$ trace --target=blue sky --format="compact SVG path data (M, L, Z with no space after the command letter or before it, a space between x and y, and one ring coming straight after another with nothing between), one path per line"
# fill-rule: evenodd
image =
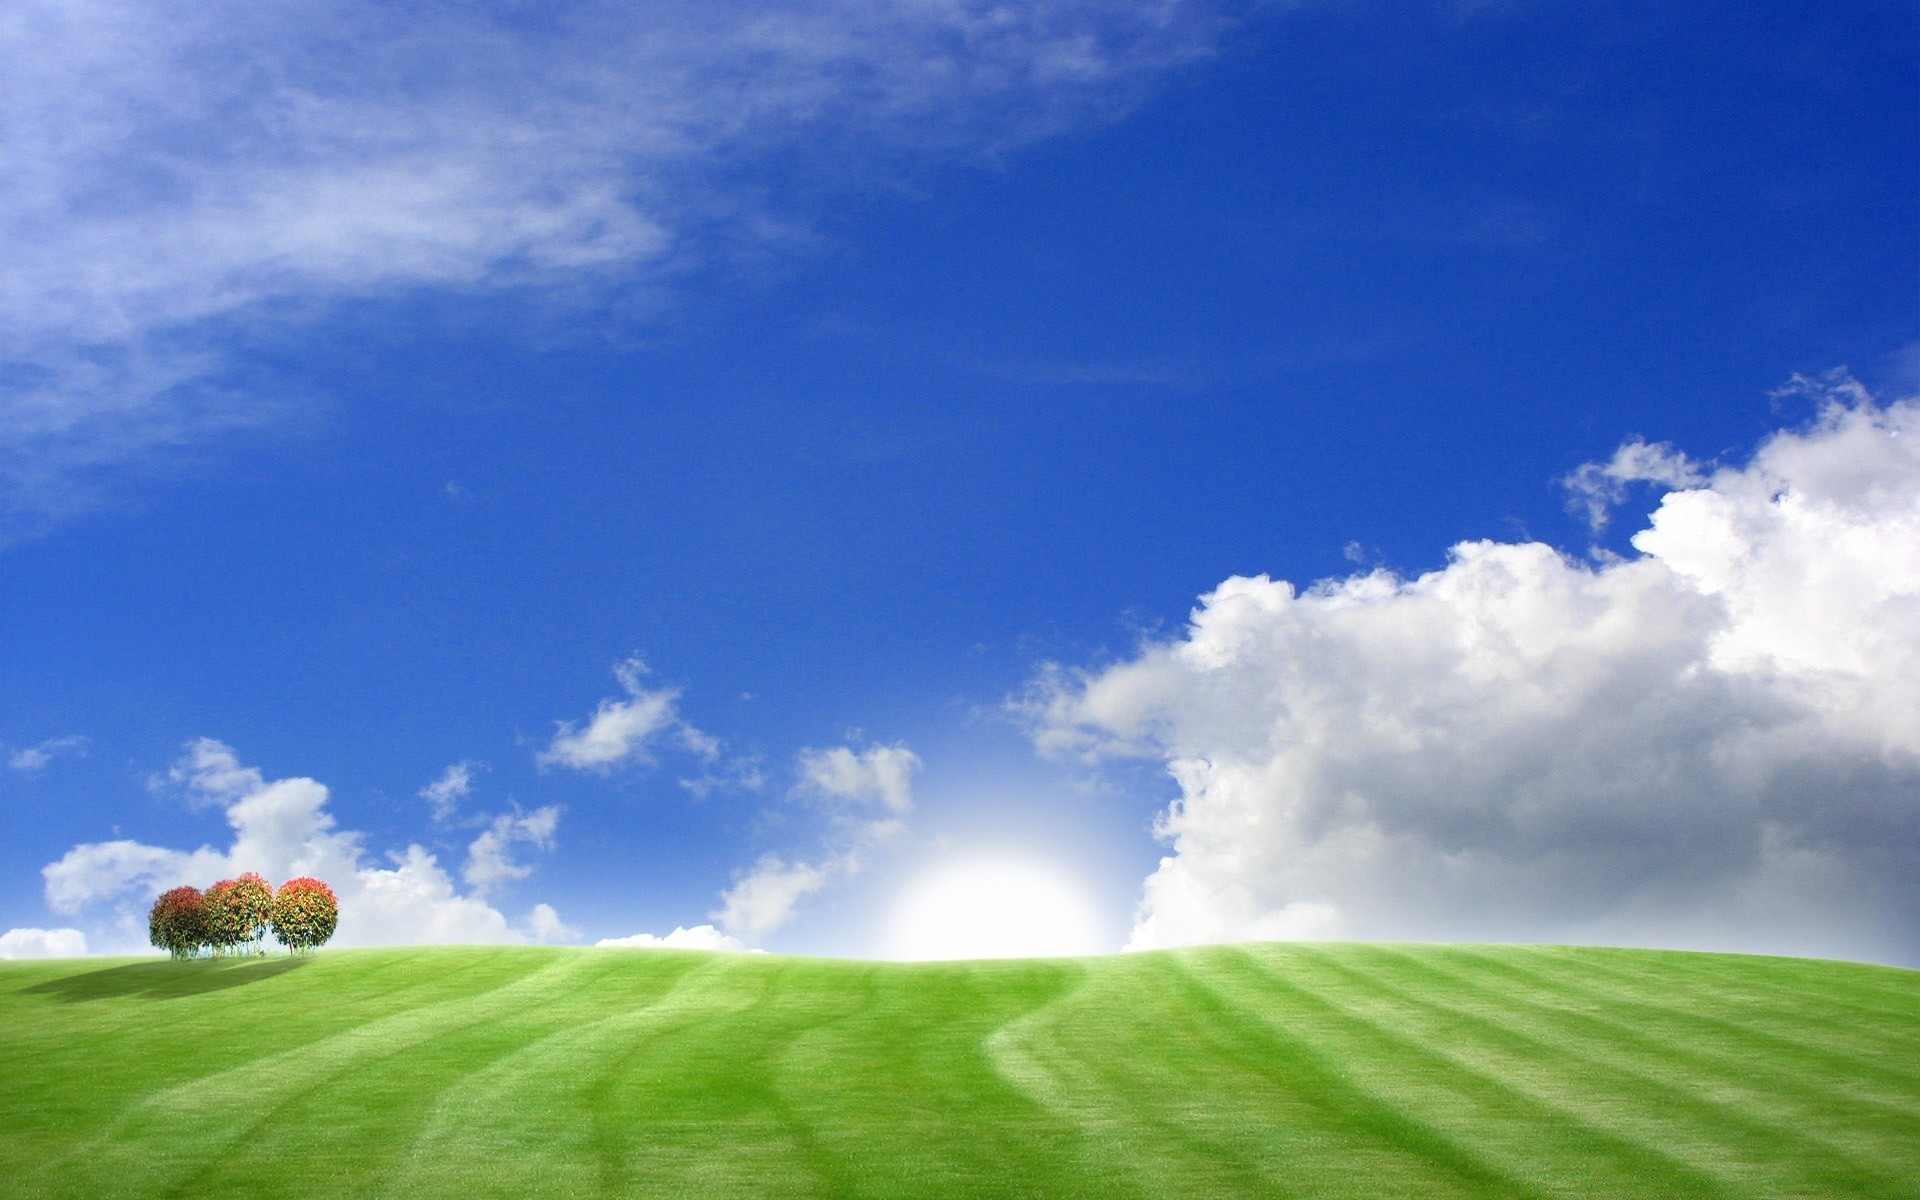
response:
M22 96L4 117L0 532L0 930L81 930L94 951L132 948L151 891L207 871L328 866L442 915L420 923L368 900L360 941L464 936L589 941L713 924L733 942L804 952L883 954L901 898L951 866L1019 859L1089 898L1084 949L1240 936L1395 936L1635 941L1920 960L1920 915L1893 883L1920 852L1920 756L1897 672L1920 643L1906 544L1915 478L1897 449L1920 377L1920 29L1906 4L1774 4L1676 13L1671 5L1008 3L323 5L300 26L242 5L102 4L29 3L0 39ZM1559 565L1498 561L1524 588L1484 607L1434 600L1466 629L1549 611L1553 649L1482 677L1473 654L1437 664L1419 634L1353 633L1344 611L1395 624L1475 569L1449 547L1484 539L1507 555L1543 543ZM1696 568L1702 498L1753 507L1738 587ZM1634 722L1610 723L1641 669L1718 681ZM1195 605L1240 629L1204 678L1155 673L1204 656ZM1789 492L1844 507L1852 540L1791 523ZM1248 593L1254 622L1215 589L1260 574L1321 594ZM1489 770L1477 776L1399 736L1415 724ZM1880 464L1877 490L1834 481L1832 456ZM1286 689L1306 675L1358 700L1338 711ZM1802 546L1856 546L1851 567L1807 568ZM306 814L240 830L237 805ZM1650 747L1678 712L1724 714ZM1687 602L1634 591L1656 565ZM1497 696L1563 722L1517 726ZM1622 501L1599 530L1580 497ZM1442 716L1392 706L1445 693ZM1632 437L1666 449L1616 459Z

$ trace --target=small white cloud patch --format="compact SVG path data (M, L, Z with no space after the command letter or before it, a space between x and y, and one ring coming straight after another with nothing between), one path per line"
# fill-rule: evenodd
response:
M1560 481L1569 492L1569 509L1585 516L1596 535L1609 524L1612 508L1624 501L1628 484L1639 482L1654 483L1676 490L1699 486L1707 480L1700 466L1667 443L1651 444L1634 437L1621 445L1608 463L1585 463Z
M617 664L613 672L627 694L626 699L604 698L583 727L571 722L556 722L557 730L547 749L537 756L538 763L604 773L623 763L651 761L647 749L650 741L670 730L683 747L708 760L719 754L719 743L683 720L677 712L678 688L647 689L640 682L649 669L637 656Z
M721 896L722 906L710 916L726 929L755 941L781 928L791 920L802 900L820 890L845 868L839 858L818 865L801 862L788 862L773 854L768 854Z
M923 767L920 758L903 744L872 746L860 752L844 746L827 749L806 749L800 753L798 765L803 787L825 797L857 803L878 802L891 812L903 815L912 810L912 777Z
M69 735L45 740L35 745L17 750L8 757L8 766L11 770L24 774L35 774L45 769L57 758L63 755L84 753L86 738L80 735Z
M577 940L580 935L579 931L567 925L552 905L538 902L523 921L523 926L534 941L545 944L568 942Z
M512 852L515 845L526 845L542 850L551 850L560 814L558 806L546 806L524 814L514 813L498 815L469 846L463 877L476 895L483 895L503 883L519 880L531 874L532 868L516 860Z

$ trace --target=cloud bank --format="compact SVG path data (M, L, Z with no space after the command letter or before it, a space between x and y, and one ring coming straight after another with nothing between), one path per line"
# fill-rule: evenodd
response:
M779 161L782 186L791 186L795 145L829 188L855 180L875 156L990 152L1125 110L1155 77L1205 52L1221 24L1200 0L879 0L569 0L536 7L500 0L423 7L336 0L286 8L226 0L15 0L0 21L0 157L0 388L0 512L14 524L85 506L102 471L275 418L277 404L235 378L244 331L285 329L344 302L432 291L465 295L516 292L563 304L622 302L726 247L804 238L753 164Z
M275 883L304 874L322 878L333 886L340 899L340 924L333 946L469 942L522 942L527 937L477 893L462 894L433 854L417 844L389 857L389 867L369 862L361 833L339 829L327 808L328 788L309 777L267 781L258 769L242 765L230 748L210 738L194 742L171 774L198 804L221 807L234 834L229 848L182 850L126 840L80 844L43 869L47 905L66 916L104 916L125 950L145 945L145 908L158 891L185 883L203 888L217 879L256 870ZM499 829L490 825L470 850L469 880L478 861L484 886L526 874L505 855L505 846L482 847ZM529 918L535 935L547 940L566 929L549 907ZM532 823L543 838L552 839L553 809L510 820ZM506 842L532 839L514 828L505 835Z
M744 952L747 948L740 940L722 932L707 923L691 927L677 927L666 935L640 933L624 937L597 940L595 946L605 948L678 949L687 949Z
M1850 381L1837 380L1812 425L1772 436L1745 464L1706 471L1660 447L1634 446L1583 477L1599 491L1632 479L1669 485L1629 558L1579 563L1545 545L1479 541L1454 546L1445 567L1408 580L1381 569L1300 590L1264 576L1231 578L1202 598L1185 633L1099 672L1050 671L1026 705L1040 747L1057 754L1160 758L1180 790L1157 824L1171 851L1146 881L1130 944L1137 948L1233 939L1337 937L1602 942L1845 956L1920 966L1920 657L1920 403L1878 405Z
M14 928L0 935L0 959L10 959L84 956L87 952L87 940L83 931L70 928L48 929L32 928Z

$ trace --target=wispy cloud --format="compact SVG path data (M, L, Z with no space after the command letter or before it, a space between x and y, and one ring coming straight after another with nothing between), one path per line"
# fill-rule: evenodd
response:
M87 739L81 735L68 735L44 740L34 745L16 750L8 756L7 762L9 769L24 774L35 774L46 769L55 759L64 755L83 753Z
M1623 501L1629 484L1640 482L1657 484L1670 489L1697 487L1707 480L1701 466L1667 443L1649 443L1637 437L1622 443L1607 463L1585 463L1560 481L1568 493L1569 510L1584 516L1596 535L1609 524L1612 509Z
M532 868L517 860L512 852L516 845L525 845L545 851L552 848L560 814L558 806L545 806L526 813L507 813L494 817L483 832L470 843L462 877L476 896L483 896L499 885L525 878L532 873Z
M641 682L649 669L637 656L615 665L614 674L626 693L626 699L604 698L584 725L563 721L556 723L556 731L547 748L536 756L539 763L604 773L624 763L650 761L649 746L662 736L670 736L689 752L710 761L721 751L719 742L680 717L677 707L679 688L647 689Z
M574 303L685 271L710 237L780 239L795 223L731 183L764 154L804 142L825 175L858 179L860 162L901 154L986 153L1123 111L1165 69L1205 53L1221 24L1202 0L851 0L627 3L587 0L539 9L500 2L399 8L366 0L333 0L292 10L228 0L181 6L126 0L17 0L0 21L0 148L8 167L0 176L0 475L12 524L88 504L99 472L272 418L259 389L223 388L245 325L297 323L341 303L423 289L460 293L515 291Z
M432 820L438 825L450 821L462 801L471 793L473 763L463 761L448 765L439 777L421 789L418 795L430 803Z
M722 906L710 915L724 929L749 940L760 940L791 922L803 900L824 888L836 877L851 870L858 861L845 851L821 862L788 861L773 853L764 856L721 895Z

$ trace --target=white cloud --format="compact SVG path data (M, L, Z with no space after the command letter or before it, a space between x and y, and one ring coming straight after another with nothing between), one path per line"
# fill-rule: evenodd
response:
M229 747L210 738L194 742L171 774L205 802L220 805L234 834L227 849L182 850L125 840L80 844L42 870L48 907L63 915L81 915L117 907L121 926L140 928L146 906L156 892L182 884L204 887L217 879L252 870L275 882L304 874L327 880L339 895L341 915L335 946L525 941L504 916L478 896L460 893L433 854L417 844L389 856L390 866L369 862L360 832L341 830L326 808L329 789L311 778L266 779L258 769L241 765Z
M87 955L87 940L83 931L70 928L48 929L30 928L14 928L0 935L0 959L16 959L58 957L78 957Z
M43 770L56 758L66 754L82 753L87 739L80 735L69 735L44 740L36 745L18 750L8 758L8 765L11 770L25 774L33 774Z
M801 750L796 763L800 781L795 791L824 798L834 806L820 852L807 861L766 854L721 894L721 907L709 915L727 931L758 941L785 926L796 916L803 901L837 881L856 875L864 868L869 851L905 837L909 828L903 816L912 810L911 779L921 768L921 759L902 743L857 752L847 747ZM874 817L861 810L877 806L885 815Z
M804 862L789 862L769 853L721 895L722 907L709 915L727 930L751 940L758 940L778 930L793 918L801 901L825 887L844 868L839 858L817 865Z
M537 294L560 306L655 285L685 271L710 245L795 240L794 219L761 203L744 167L803 143L828 177L858 178L860 160L900 153L987 152L1126 110L1146 82L1205 51L1220 25L1197 0L1014 0L990 5L904 0L767 0L737 4L585 0L527 20L522 5L490 3L398 8L368 0L323 0L297 11L228 0L169 7L132 0L14 0L0 24L0 74L9 84L0 124L0 358L10 390L0 433L5 508L48 511L88 504L91 477L129 459L272 419L269 391L232 378L238 362L221 350L246 323L301 321L339 302L419 290Z
M451 819L460 804L471 792L473 764L463 761L447 766L439 777L421 789L418 795L430 803L433 822L442 824Z
M744 943L708 924L702 924L690 928L677 927L665 936L641 933L619 938L601 939L594 944L598 947L656 949L684 949L741 952L748 951Z
M1671 490L1634 542L1638 557L1582 565L1541 544L1461 543L1444 568L1410 580L1379 571L1323 582L1304 592L1265 577L1232 577L1203 598L1186 633L1101 672L1050 674L1028 704L1040 746L1055 753L1148 755L1164 760L1181 793L1158 821L1172 851L1146 881L1131 944L1140 947L1243 938L1333 936L1621 942L1825 954L1920 964L1920 655L1920 403L1877 407L1841 380L1815 424L1768 439L1745 465L1693 476L1662 453Z
M614 673L629 697L625 699L604 698L583 728L571 722L556 722L557 730L548 747L536 757L539 764L605 772L627 761L651 761L646 749L650 741L670 730L684 747L708 760L719 754L719 743L683 720L677 712L678 688L646 689L640 682L648 669L642 660L632 657L615 666Z
M1569 493L1570 507L1587 518L1591 528L1597 533L1609 523L1612 508L1625 498L1627 485L1636 482L1653 483L1676 489L1696 487L1705 481L1701 466L1667 443L1650 444L1639 438L1633 438L1622 444L1608 463L1586 463L1560 481Z
M569 926L562 920L554 907L545 903L537 903L522 923L533 941L546 944L576 941L580 935L578 930Z
M543 850L551 850L560 812L557 806L546 806L524 814L514 813L498 815L469 846L463 877L475 895L483 895L503 883L519 880L531 874L532 868L515 860L512 851L515 845L524 844Z
M806 749L800 753L798 765L803 787L827 797L859 803L878 801L891 812L903 815L912 810L911 778L921 769L921 761L916 754L902 744L876 746L857 752L845 746L828 749Z
M197 806L226 805L264 790L268 786L258 768L241 766L230 748L216 739L200 738L188 744L186 754L168 769L167 781L185 789L191 803Z

